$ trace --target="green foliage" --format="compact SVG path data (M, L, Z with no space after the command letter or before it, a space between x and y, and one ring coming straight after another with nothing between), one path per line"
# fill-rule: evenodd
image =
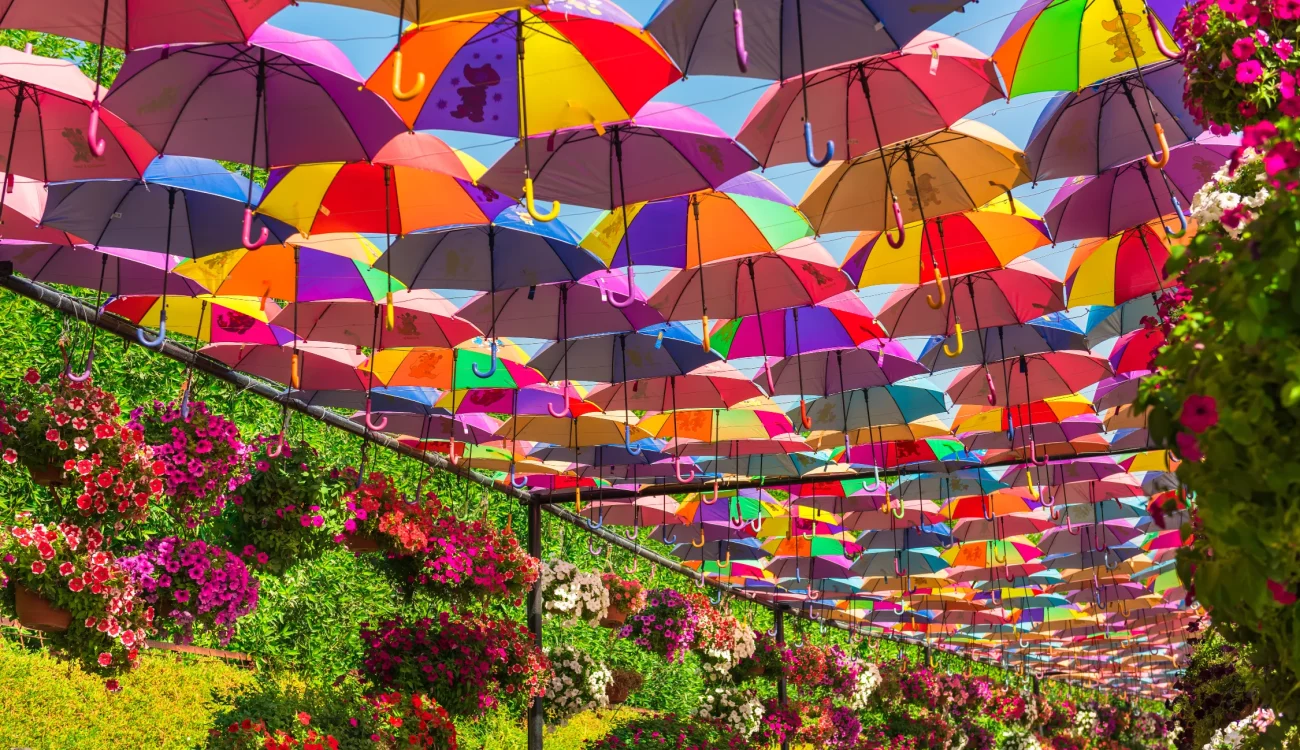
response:
M338 741L340 750L371 750L375 747L369 739L374 732L369 712L363 709L362 686L354 679L345 679L334 685L315 687L290 675L282 674L263 679L252 689L238 696L231 706L217 715L206 746L211 750L249 747L246 736L236 731L245 722L262 723L269 732L292 731L303 726L298 714L304 713L308 715L311 728L324 735L331 735Z
M1199 750L1209 742L1215 731L1247 715L1255 706L1255 693L1249 686L1253 677L1241 648L1231 645L1213 629L1209 629L1199 638L1193 640L1193 649L1184 674L1175 687L1179 692L1172 705L1173 718L1182 728L1176 740L1177 750Z
M82 72L93 80L100 65L99 53L101 49L98 45L86 43L51 34L15 29L2 29L0 33L0 45L22 50L27 44L32 44L34 54L45 57L62 59L74 62ZM106 87L114 80L124 62L124 51L110 47L105 47L102 62L102 84Z

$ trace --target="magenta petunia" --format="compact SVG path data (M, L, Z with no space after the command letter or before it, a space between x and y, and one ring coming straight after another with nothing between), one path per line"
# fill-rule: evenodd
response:
M1244 85L1250 85L1259 80L1263 73L1263 68L1258 60L1252 59L1237 63L1235 77L1237 82Z

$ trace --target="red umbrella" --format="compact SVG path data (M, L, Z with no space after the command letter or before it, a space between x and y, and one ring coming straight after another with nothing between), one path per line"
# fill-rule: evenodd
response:
M1110 363L1104 358L1082 351L1067 350L1028 355L984 366L970 366L960 371L946 391L955 404L979 404L988 402L991 383L1000 403L1013 405L1031 403L1036 400L1075 393L1112 375Z
M1120 375L1128 373L1143 373L1154 369L1154 360L1159 350L1165 344L1165 335L1159 328L1148 329L1142 328L1125 334L1118 339L1110 353L1109 360L1115 374Z
M375 346L377 340L380 347L434 347L451 348L483 334L471 323L456 316L456 307L440 295L430 290L393 292L394 325L388 329L380 319L383 314L384 304L358 300L332 300L291 303L275 317L273 322L294 331L308 341L348 344L358 348Z
M289 4L291 0L85 0L8 0L0 4L0 28L41 31L100 45L130 50L172 43L193 42L219 42L244 43L256 29Z

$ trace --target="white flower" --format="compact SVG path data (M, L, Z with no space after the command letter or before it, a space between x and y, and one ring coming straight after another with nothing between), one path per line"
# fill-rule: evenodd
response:
M1041 746L1036 737L1028 728L1015 728L1001 733L997 738L997 750L1042 750Z
M546 612L562 616L561 625L568 627L575 626L580 619L592 625L598 625L609 606L609 595L600 576L594 573L581 572L574 564L563 561L549 561L542 565L538 584L542 590L543 608Z
M1073 726L1075 733L1081 737L1086 737L1090 735L1095 731L1098 719L1096 712L1090 709L1085 709L1077 712L1075 717Z
M746 738L752 735L760 727L764 713L763 705L754 691L737 692L729 686L718 685L709 688L702 697L700 706L696 713L702 718L718 720L726 724L731 731Z
M851 710L858 711L866 709L869 704L869 699L881 682L881 675L877 666L860 659L854 659L858 667L858 673L853 692L848 702L848 706Z
M547 720L553 723L561 721L582 712L609 706L607 689L613 682L612 671L603 663L595 660L584 652L571 645L546 649L547 656L551 659L553 674L543 699Z
M1276 716L1272 710L1267 708L1259 708L1250 715L1216 731L1207 744L1203 746L1203 750L1236 750L1248 737L1265 732L1272 723L1276 720Z

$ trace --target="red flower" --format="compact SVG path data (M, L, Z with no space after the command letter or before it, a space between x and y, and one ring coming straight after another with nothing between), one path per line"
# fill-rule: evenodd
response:
M59 573L65 577L72 575L75 571L74 565L70 562L62 562L59 567Z
M8 464L13 464L17 461L18 455L14 449L10 448L5 450L3 454L3 460Z
M1185 399L1179 419L1182 425L1193 432L1199 434L1216 425L1218 421L1217 403L1214 397L1194 394L1189 396Z
M74 578L68 581L69 589L74 592L79 592L83 590L85 585L83 578ZM87 618L88 623L92 623L95 618ZM92 627L92 624L88 624L87 627Z
M106 667L110 666L112 662L112 655L106 652L102 652L98 657L98 662L101 666Z
M40 377L35 368L29 368L24 376L24 380L30 385L35 385L40 382Z
M297 715L298 720L305 726L310 724L311 717L308 713L304 712L299 712Z
M32 562L31 567L32 572L37 575L40 575L44 573L46 569L46 564L39 560Z
M47 431L45 436L48 442L57 442L59 439L59 434L57 429L52 428Z

